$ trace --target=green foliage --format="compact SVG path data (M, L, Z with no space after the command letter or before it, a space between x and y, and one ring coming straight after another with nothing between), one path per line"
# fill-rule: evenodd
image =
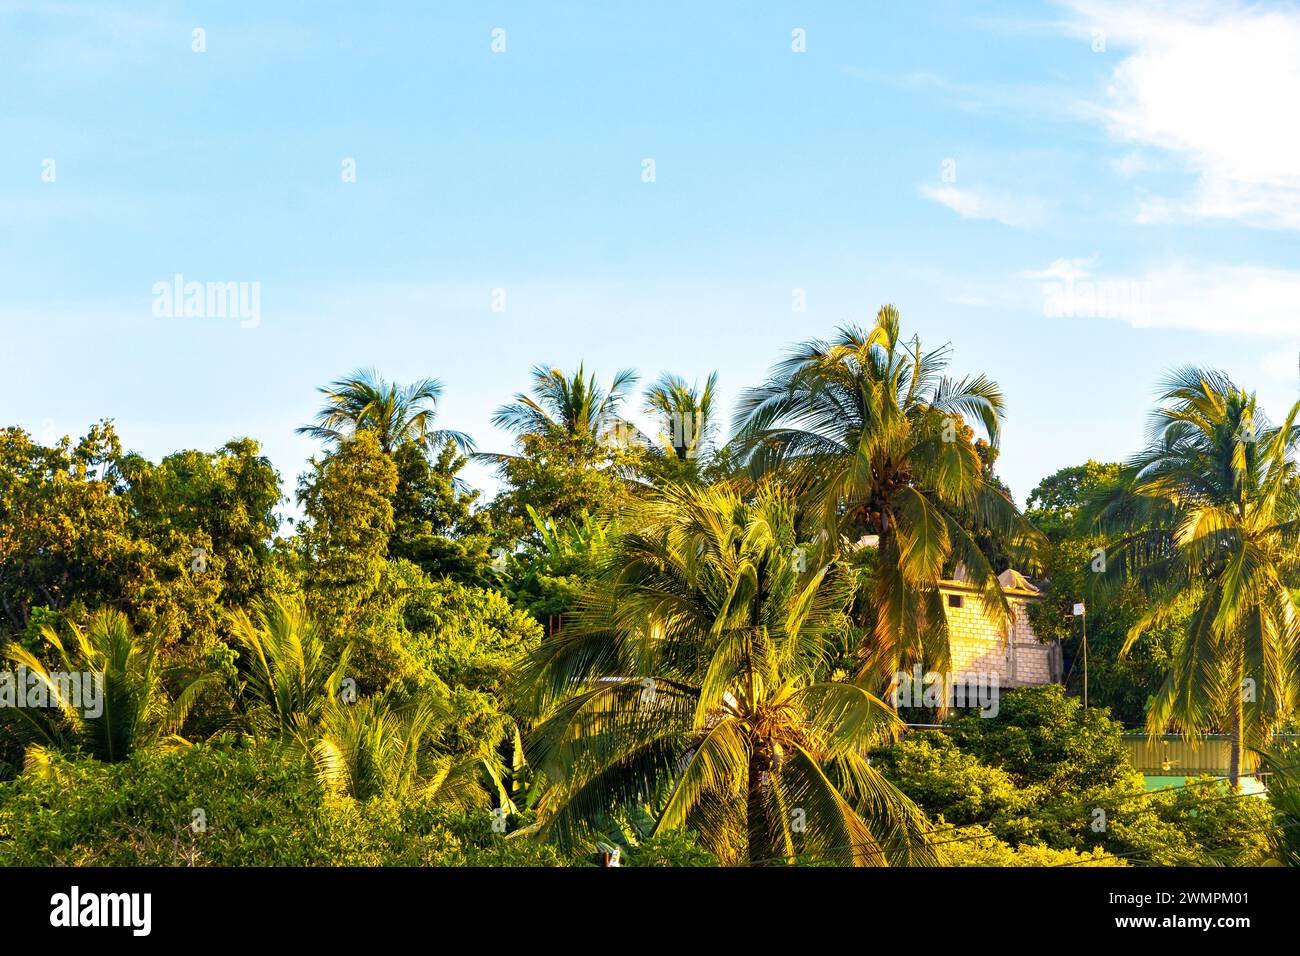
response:
M1030 493L1027 503L1026 517L1051 539L1057 541L1073 532L1081 509L1095 496L1117 482L1121 474L1122 466L1117 463L1102 463L1090 460L1083 465L1066 467L1043 479Z
M141 753L113 766L78 760L60 765L58 781L27 778L0 784L0 866L188 866L420 866L562 866L567 861L551 847L494 832L488 811L459 811L418 800L375 799L362 804L344 797L328 797L300 751L275 745L237 746L227 741L166 753Z
M945 375L949 348L924 351L918 338L904 339L898 309L887 304L870 328L843 328L832 342L810 341L797 346L760 387L745 392L739 407L737 444L754 475L774 474L794 489L815 521L828 551L843 538L855 543L868 534L876 538L859 613L868 633L858 680L882 688L900 669L949 670L950 648L939 583L959 562L991 615L1007 623L1011 613L996 576L1004 569L992 565L985 550L1031 556L1042 541L992 475L991 462L962 431L967 419L978 423L992 451L999 445L1004 402L1000 387L983 375L954 380Z
M1191 781L1182 789L1146 793L1141 774L1132 768L1120 738L1121 726L1098 707L1084 710L1077 699L1065 697L1058 686L1011 691L1002 695L997 717L961 716L950 721L948 732L919 732L873 754L873 761L901 790L946 825L936 832L937 847L948 865L1053 865L1048 862L1071 863L1075 852L1107 855L1161 865L1256 865L1266 859L1272 826L1267 804L1262 798L1236 794L1221 780Z
M151 539L161 553L181 552L190 565L207 565L203 573L216 575L221 583L221 597L227 606L244 606L276 585L276 568L272 561L271 542L280 525L274 510L281 501L280 477L260 451L258 443L248 438L230 441L215 453L184 451L167 456L156 467L138 455L127 455L118 468L128 487L127 495L133 519L141 535ZM207 543L201 562L194 561L192 542L205 539Z
M1124 471L1116 487L1089 507L1099 529L1112 536L1109 565L1115 576L1137 581L1151 600L1150 609L1130 628L1124 651L1154 628L1178 619L1183 635L1175 646L1171 668L1147 710L1147 730L1154 735L1172 728L1191 736L1220 728L1232 737L1229 774L1235 785L1250 747L1261 746L1295 711L1300 689L1295 659L1300 649L1300 616L1288 585L1300 567L1296 522L1300 516L1295 449L1300 439L1300 401L1293 405L1281 426L1272 427L1254 397L1218 371L1184 369L1171 374L1153 417L1152 440ZM1183 618L1190 594L1197 606Z
M1266 778L1268 798L1273 811L1275 828L1271 840L1272 857L1287 866L1300 866L1300 746L1293 742L1277 746L1261 752L1261 766L1268 774Z
M301 479L297 496L310 522L299 531L302 552L307 563L308 603L313 614L332 624L336 634L347 633L380 587L394 524L392 499L397 486L397 470L372 431L364 428L321 461L311 460L311 471Z
M1083 683L1081 619L1072 613L1076 602L1087 605L1089 702L1109 709L1128 727L1144 725L1147 705L1162 683L1195 603L1190 592L1165 620L1148 624L1145 640L1128 654L1123 653L1130 629L1146 618L1153 605L1141 588L1130 582L1115 586L1107 580L1106 537L1084 531L1078 514L1090 501L1112 489L1119 478L1121 465L1092 462L1063 469L1043 480L1030 495L1030 509L1025 515L1047 534L1051 543L1041 552L1046 583L1043 599L1029 605L1030 621L1040 641L1060 641L1072 666L1068 688L1081 695Z
M459 806L483 805L488 796L479 784L477 761L463 759L459 761L439 751L434 741L440 727L450 721L450 709L443 695L424 691L400 707L386 697L368 698L347 704L332 699L325 708L319 727L299 735L304 746L310 749L318 777L329 792L363 800L385 797L403 801L431 801Z
M637 377L630 371L619 372L607 388L580 366L571 375L543 366L534 367L532 394L517 393L513 402L498 409L492 423L516 434L517 454L484 454L479 457L498 466L505 485L491 507L497 527L515 538L530 538L533 528L528 516L530 507L544 518L562 520L610 510L626 501L632 489L632 480L644 461L646 440L618 414L628 389Z
M839 564L807 567L794 554L794 506L788 495L768 487L747 501L728 487L667 486L630 513L610 568L575 619L537 649L524 674L526 705L541 719L530 740L530 756L556 785L540 803L539 831L566 846L576 846L615 825L616 815L649 814L655 834L686 827L699 833L702 845L724 863L764 863L808 858L851 865L896 865L932 862L919 812L864 759L866 748L897 727L897 718L883 702L852 684L823 682L826 632L838 625L852 592L849 573Z
M340 445L354 438L362 431L371 432L384 454L390 454L405 442L436 448L450 441L465 451L472 450L472 441L462 433L434 428L442 386L436 379L424 379L405 387L383 380L374 369L363 369L318 390L325 396L325 403L318 413L315 425L299 427L296 432Z
M397 473L397 485L393 500L394 530L389 542L389 558L409 560L432 578L448 577L462 582L486 585L492 581L490 548L493 537L487 511L475 508L479 493L463 487L456 475L468 460L449 440L441 449L436 459L431 459L424 447L413 442L404 443L392 454Z
M35 605L62 612L75 602L93 605L123 602L126 589L125 576L139 564L139 546L129 537L127 505L113 469L121 454L120 441L108 422L94 426L75 446L66 438L50 448L35 443L21 428L6 428L0 432L0 566L6 571L0 578L0 602L9 634L22 632Z
M622 845L625 866L916 864L971 866L1294 864L1300 789L1290 748L1262 754L1271 774L1267 800L1211 778L1148 794L1118 735L1122 724L1230 729L1242 744L1257 744L1295 713L1300 644L1296 406L1275 429L1248 394L1214 372L1179 372L1157 410L1157 440L1127 467L1090 461L1047 477L1030 495L1029 526L996 476L1003 395L987 377L946 378L947 348L926 352L887 305L871 327L804 344L743 399L736 442L718 448L713 375L701 389L666 374L644 396L662 432L647 438L621 417L633 373L602 385L593 374L534 368L532 391L498 410L494 422L515 434L514 454L479 456L499 467L503 488L487 509L459 477L472 445L466 436L434 428L438 382L396 386L367 371L332 383L310 434L330 444L297 484L305 521L278 539L279 476L250 438L211 451L181 450L155 463L124 451L110 422L46 447L18 428L0 429L0 651L57 693L53 709L3 708L0 731L1 865L594 865L593 840ZM1090 709L1059 687L1004 692L996 717L954 716L941 732L900 733L897 715L873 694L912 662L943 670L949 655L938 583L960 564L998 617L1006 615L994 574L1010 563L1048 578L1048 592L1029 611L1037 634L1079 654L1075 601L1088 603ZM57 671L91 671L104 679L104 713L89 716L58 695ZM1256 694L1239 708L1247 676Z
M529 515L530 508L545 518L561 521L581 520L584 515L612 512L630 500L635 490L633 477L641 468L645 452L638 446L626 446L613 443L593 434L583 432L575 435L557 434L525 434L518 439L519 455L499 457L498 464L504 487L489 507L494 525L514 538L533 541L535 527Z
M938 851L943 865L957 867L1015 867L1094 866L1113 867L1128 865L1126 860L1107 853L1104 848L1098 847L1085 851L1070 849L1055 849L1037 844L1012 845L1001 840L988 828L971 826L944 833L939 839Z
M883 774L921 806L940 815L949 823L962 824L1014 815L1023 811L1032 804L1035 795L1021 787L1016 778L1005 770L981 762L977 757L960 749L947 733L921 731L908 734L894 745L875 751L872 762Z
M158 636L138 637L124 613L105 609L92 614L86 627L70 626L66 638L49 628L43 629L44 654L39 656L15 644L8 647L7 658L25 667L48 698L49 708L6 707L6 722L18 738L27 741L26 766L31 772L47 773L53 765L55 752L81 753L109 763L123 760L140 749L185 744L176 736L194 702L212 678L208 675L188 683L172 701L164 686ZM61 678L80 677L79 685L71 685Z
M537 532L537 541L512 557L508 565L506 592L514 603L527 610L552 630L557 629L563 615L576 607L584 592L589 589L609 555L611 545L617 534L617 524L609 519L584 515L579 519L545 520L530 506L527 510Z
M530 616L515 608L501 593L450 582L429 582L409 596L405 606L405 621L412 634L412 651L427 674L453 686L460 686L504 696L506 686L525 657L540 645L542 629Z
M231 619L232 641L238 656L231 693L248 732L279 738L289 737L318 720L327 700L338 696L342 677L347 665L349 649L345 648L336 661L330 659L322 629L308 614L301 599L281 598L263 601L250 612L236 611Z
M634 867L713 867L718 865L717 858L699 845L699 835L689 830L672 830L648 837L628 849L624 865Z
M711 475L720 462L715 460L718 424L715 406L717 375L716 371L709 375L702 389L689 384L680 376L665 374L646 391L645 410L654 416L660 426L660 432L648 441L644 470L655 482L699 483Z

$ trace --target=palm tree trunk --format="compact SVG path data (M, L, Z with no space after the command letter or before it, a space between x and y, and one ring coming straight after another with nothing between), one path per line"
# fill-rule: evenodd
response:
M1244 700L1242 686L1240 680L1233 696L1230 753L1229 779L1231 787L1234 792L1238 791L1240 787Z
M762 865L760 861L768 860L773 856L769 842L765 802L763 796L765 762L759 753L751 755L748 771L747 795L748 860L755 865Z

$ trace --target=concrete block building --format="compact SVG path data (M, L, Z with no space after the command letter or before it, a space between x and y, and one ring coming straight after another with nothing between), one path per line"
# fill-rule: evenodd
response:
M999 582L1013 613L1013 620L1009 629L1002 628L987 612L980 592L965 580L963 570L959 567L953 579L942 582L941 587L949 628L953 679L961 681L964 676L998 674L998 685L1003 688L1038 686L1061 681L1063 674L1060 644L1040 642L1034 632L1028 616L1029 604L1042 598L1038 589L1014 569L1008 569L999 576Z

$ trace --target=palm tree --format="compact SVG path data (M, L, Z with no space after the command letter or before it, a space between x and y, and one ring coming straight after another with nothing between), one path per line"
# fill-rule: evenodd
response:
M189 682L173 702L164 686L157 636L138 638L125 614L111 608L93 612L84 628L70 624L70 641L66 641L48 624L41 629L41 637L51 652L52 669L27 649L15 644L6 649L8 659L26 667L48 696L49 709L14 708L30 743L26 750L25 768L36 773L51 770L53 752L82 753L106 762L119 762L138 751L151 748L188 745L177 734L202 690L213 681L208 676Z
M1220 372L1185 369L1171 375L1152 418L1148 447L1127 465L1117 488L1092 504L1088 514L1113 540L1107 550L1110 566L1119 576L1135 576L1151 597L1151 610L1130 629L1122 654L1154 626L1177 620L1179 608L1189 600L1195 604L1167 677L1148 708L1148 733L1162 733L1171 726L1192 737L1217 724L1232 736L1229 777L1235 787L1240 778L1243 742L1259 747L1281 721L1293 712L1297 695L1296 653L1300 645L1300 620L1287 585L1299 562L1300 498L1293 455L1300 431L1295 425L1300 403L1292 407L1283 426L1271 427L1253 396Z
M310 616L300 599L277 597L258 602L251 614L241 609L230 614L232 639L239 654L238 666L240 685L234 696L252 729L286 737L298 733L318 720L328 701L338 696L349 653L346 646L332 667L329 660L324 632Z
M950 348L923 351L919 339L902 340L897 309L882 306L871 329L844 328L834 342L811 341L797 347L761 387L745 392L738 409L736 447L754 475L779 474L822 519L821 541L831 550L843 541L873 544L871 585L868 605L874 615L872 638L860 678L879 681L916 663L947 673L950 658L946 618L937 582L961 563L990 613L1008 623L1010 611L991 564L978 545L977 529L1003 536L1016 552L1030 552L1042 538L1021 515L981 457L966 418L981 426L992 450L998 445L1005 402L998 386L983 375L954 380L943 375Z
M405 387L384 381L374 369L360 370L319 390L327 399L317 416L317 424L299 427L295 432L326 441L342 442L361 429L373 429L377 434L383 451L390 454L404 442L411 441L427 448L444 446L449 440L466 453L473 450L473 441L461 432L433 428L437 405L442 393L442 385L437 379L424 379Z
M619 409L637 375L631 370L619 371L607 389L600 386L595 375L586 373L582 363L570 376L556 368L534 367L532 395L517 393L513 402L498 409L491 420L494 425L512 432L517 436L534 435L555 439L600 438L611 428L626 424L619 416Z
M698 477L702 465L712 452L716 429L714 406L717 376L716 372L709 375L702 390L678 376L665 373L645 394L645 410L657 418L661 426L657 445L650 446L678 466L673 473L686 472L679 477L686 479Z
M648 807L653 813L655 833L690 826L722 862L752 864L810 858L848 864L932 862L921 812L870 766L866 751L899 728L889 706L854 684L825 681L832 634L843 625L853 572L837 561L800 572L792 501L771 488L761 488L750 503L730 488L669 485L658 494L633 505L613 560L576 619L534 653L523 676L524 703L541 718L528 743L529 756L557 785L540 802L538 830L569 846L617 827L610 815Z
M450 720L450 711L444 698L426 693L404 708L396 708L385 698L368 698L349 704L333 700L325 707L319 727L299 737L303 747L311 753L317 775L327 790L361 800L382 796L405 800L420 799L458 806L480 806L487 801L487 792L482 785L482 759L474 756L458 759L437 752L431 743L438 729Z

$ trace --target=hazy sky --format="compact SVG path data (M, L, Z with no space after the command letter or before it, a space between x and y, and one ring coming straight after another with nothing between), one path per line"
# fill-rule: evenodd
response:
M50 440L111 416L129 447L155 458L180 447L214 448L235 435L259 439L289 485L315 446L292 432L317 409L316 387L362 365L402 382L431 375L445 384L441 424L468 431L489 451L508 445L487 421L539 364L639 369L646 384L665 370L700 379L718 369L726 407L793 343L871 318L888 301L928 346L952 342L955 373L983 371L1002 383L1009 405L1000 472L1021 500L1043 475L1089 458L1118 459L1136 450L1158 380L1173 365L1213 364L1256 390L1275 416L1296 397L1300 318L1300 10L1294 4L1013 4L925 3L206 3L0 2L0 418ZM157 315L155 288L180 273L186 282L259 284L257 318Z

